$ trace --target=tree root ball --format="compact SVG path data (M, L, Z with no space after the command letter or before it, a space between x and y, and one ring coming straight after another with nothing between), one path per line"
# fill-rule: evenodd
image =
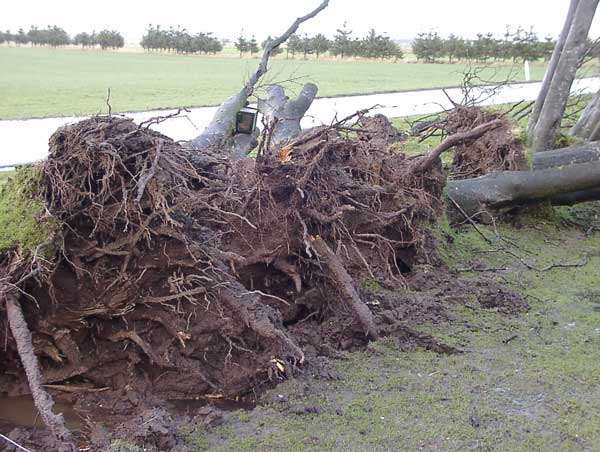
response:
M21 302L41 367L43 383L59 388L83 407L100 400L110 413L128 413L140 408L147 400L210 397L240 397L292 376L303 369L313 356L366 345L369 339L388 334L442 350L432 338L398 326L406 300L402 298L371 303L375 293L363 290L366 283L389 288L408 287L413 268L436 263L429 226L440 216L445 178L439 168L432 168L416 176L409 170L412 160L399 153L391 153L380 135L350 137L331 127L304 132L294 141L251 160L232 161L213 151L188 149L126 118L96 117L58 130L51 138L49 159L42 164L39 198L59 227L50 251L45 256L13 250L2 255L2 270L11 283L21 283ZM15 344L9 339L7 352L0 357L3 384L14 395L26 392ZM5 321L0 318L0 333L4 336Z

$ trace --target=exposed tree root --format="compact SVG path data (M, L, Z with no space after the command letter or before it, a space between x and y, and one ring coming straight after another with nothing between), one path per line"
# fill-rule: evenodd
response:
M366 335L373 339L377 339L379 335L377 326L375 324L372 313L360 298L356 290L353 285L353 281L335 254L323 240L319 237L311 237L311 245L319 256L330 270L335 281L343 298L349 305L359 320L365 331Z
M9 326L17 347L20 359L24 369L35 405L43 421L48 428L57 439L66 443L71 443L71 435L64 422L62 414L55 414L52 409L54 404L53 399L44 388L42 384L42 378L37 358L34 352L31 338L31 334L24 317L19 302L10 289L3 285L0 288L0 297L4 299ZM73 444L72 451L77 450Z

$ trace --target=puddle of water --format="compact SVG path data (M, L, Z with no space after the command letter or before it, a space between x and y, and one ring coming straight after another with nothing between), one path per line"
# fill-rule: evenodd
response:
M33 402L32 398L26 396L18 397L12 397L0 396L0 429L6 432L15 427L43 427L44 425ZM55 403L54 407L54 411L58 413L63 413L67 427L73 431L80 431L84 425L82 419L70 404L62 403Z
M9 397L0 395L0 433L7 433L14 427L40 428L44 426L31 397L24 396L20 397ZM197 400L173 400L167 402L167 408L177 414L193 416L198 410L208 405L213 406L223 411L250 410L256 407L255 403L222 399L201 399ZM84 428L85 424L80 414L69 403L55 403L54 411L64 415L67 428L74 432L79 432Z

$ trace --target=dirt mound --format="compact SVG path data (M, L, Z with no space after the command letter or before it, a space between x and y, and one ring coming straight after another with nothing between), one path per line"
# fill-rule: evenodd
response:
M362 138L343 138L333 129L310 131L292 144L251 161L234 162L214 154L186 149L171 140L122 118L99 117L57 130L51 139L50 156L43 166L40 194L49 213L62 227L42 255L24 256L17 252L5 253L2 266L13 284L17 282L25 294L22 304L43 371L43 382L70 392L83 392L93 399L100 390L108 411L127 412L152 395L163 399L188 398L209 394L236 398L276 379L285 378L305 362L305 354L293 335L302 328L333 348L357 346L381 334L373 313L360 297L355 281L374 279L391 288L405 285L404 276L416 262L428 261L426 226L437 218L441 208L440 195L446 178L436 169L414 177L403 155L391 154ZM14 395L26 391L14 345L10 340L1 364L16 376L8 387ZM113 390L121 396L113 400L106 395Z
M478 177L495 171L510 170L523 170L528 168L523 145L513 134L513 127L508 120L504 119L503 125L486 133L481 137L466 144L460 145L455 148L450 174L453 179L462 179ZM503 118L502 114L487 111L478 107L468 107L458 106L448 114L444 121L444 130L449 134L453 134L471 130L480 125L494 120Z
M139 413L167 399L240 398L301 371L317 355L336 356L338 350L364 346L371 338L395 336L401 346L420 345L445 354L457 351L411 328L410 323L444 318L443 298L430 293L391 295L393 289L421 286L416 268L437 264L429 227L440 215L445 177L437 165L415 173L412 159L386 150L393 134L388 122L376 117L354 138L329 126L308 131L285 147L260 151L256 160L233 160L211 152L188 149L125 118L97 117L58 130L51 138L49 159L42 165L33 195L44 204L45 215L58 225L54 236L30 253L16 247L1 254L2 292L17 295L33 338L34 350L39 359L44 384L92 418ZM8 340L0 360L2 388L12 396L29 393L17 350L9 332L4 310L0 310L0 334ZM160 438L175 447L171 432L157 426ZM385 297L367 287L390 289Z

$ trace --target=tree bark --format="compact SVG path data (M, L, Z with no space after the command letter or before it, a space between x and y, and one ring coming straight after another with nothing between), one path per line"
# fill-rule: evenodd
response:
M600 142L592 142L586 144L573 146L565 148L536 153L533 156L532 170L540 170L569 165L586 163L600 160Z
M498 211L505 207L555 199L557 203L561 199L559 195L570 194L562 199L572 202L579 197L582 198L582 191L595 190L600 187L600 160L586 163L568 165L533 171L505 171L492 173L479 178L449 181L447 185L447 196L456 202L468 216L474 216L483 211Z
M285 94L284 88L278 85L273 85L268 88L266 99L259 100L258 105L258 109L265 117L268 123L273 125L273 129L271 135L271 145L278 145L291 139L300 134L301 130L300 122L314 100L318 91L318 87L312 83L306 83L296 99L290 100Z
M372 339L377 339L379 336L378 328L368 307L361 299L354 285L353 279L347 272L336 255L321 237L311 237L311 246L330 271L342 296L352 310L363 327L366 335Z
M600 200L600 188L592 188L594 189L583 190L570 193L566 193L557 195L550 199L551 204L555 206L571 206L579 203L591 201Z
M580 0L571 0L563 28L558 38L552 55L550 60L539 92L529 119L528 128L528 135L531 137L540 115L543 106L549 91L551 83L555 74L557 65L563 50L573 21L574 15Z
M579 120L571 130L571 135L589 141L596 141L600 139L600 92L599 90L587 105Z
M552 55L557 54L557 60L555 65L551 65L547 71L543 86L549 78L546 95L542 98L538 98L536 104L541 101L541 107L534 107L540 112L534 117L530 128L530 144L534 152L553 148L559 129L574 78L586 52L588 34L599 0L572 0L563 31L568 27L568 31L563 47L557 46Z

